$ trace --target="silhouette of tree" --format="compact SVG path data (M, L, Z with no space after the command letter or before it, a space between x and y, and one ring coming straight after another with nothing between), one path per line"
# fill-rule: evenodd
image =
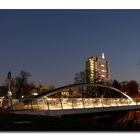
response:
M128 90L128 86L127 88L128 82L129 81L122 81L121 84L121 89L123 92L127 92Z
M126 95L127 93L130 97L134 98L137 98L138 96L138 88L139 86L137 82L138 81L132 80L128 81L125 81L121 82L121 87L122 91L126 92Z
M28 81L28 77L32 76L29 74L31 73L22 70L22 72L21 70L19 76L15 77L15 84L16 92L15 93L17 98L18 98L22 97L20 96L29 97L32 89L36 87L35 86L33 83L29 83Z
M121 89L121 82L120 84L117 80L113 80L112 85L114 87L118 89Z
M138 96L138 85L137 81L131 80L132 81L128 82L127 87L128 91L127 89L128 96L129 95L134 98L137 98Z
M35 89L35 86L33 82L30 83L28 80L29 77L31 76L30 73L22 70L23 71L20 71L19 75L14 78L12 76L11 81L11 91L13 95L12 97L17 98L21 98L21 96L24 96L25 98L30 96L31 94L32 89ZM4 83L3 84L3 88L4 86L7 90L3 90L6 92L5 95L6 97L7 95L8 89L8 79L7 77Z

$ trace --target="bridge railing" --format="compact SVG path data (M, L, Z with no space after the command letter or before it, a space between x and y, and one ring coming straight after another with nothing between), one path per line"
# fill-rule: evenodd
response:
M32 99L29 101L33 101L25 104L23 104L23 108L20 109L38 110L55 110L70 109L87 108L98 108L111 107L128 106L140 105L140 98L136 98L132 101L126 98L50 98L46 97L48 98ZM1 99L0 102L0 108L9 108L11 105L11 101L8 99ZM12 99L12 102L13 106L16 104L20 103L23 100L27 100L25 99ZM18 108L19 110L20 108L20 107Z
M46 110L54 110L69 109L86 108L96 108L111 107L128 106L140 105L140 99L135 99L132 101L128 99L124 98L44 98L40 99L37 99L33 100L30 104L25 105L25 109L29 109Z

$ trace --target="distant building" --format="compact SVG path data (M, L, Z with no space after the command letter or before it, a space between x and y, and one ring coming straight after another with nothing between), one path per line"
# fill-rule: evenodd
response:
M39 94L41 94L45 92L49 91L48 87L45 85L41 83L40 83L38 87L33 89L32 88L31 95L35 96Z
M106 61L104 53L102 53L102 57L101 58L97 57L93 57L93 56L89 58L88 59L86 62L86 82L89 83L96 83L101 82L105 83L109 82L110 78L109 64L107 60Z

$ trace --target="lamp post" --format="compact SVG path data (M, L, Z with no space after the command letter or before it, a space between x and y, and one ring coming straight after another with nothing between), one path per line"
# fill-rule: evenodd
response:
M8 72L8 94L7 95L10 100L11 106L11 110L13 110L12 99L11 84L11 72Z

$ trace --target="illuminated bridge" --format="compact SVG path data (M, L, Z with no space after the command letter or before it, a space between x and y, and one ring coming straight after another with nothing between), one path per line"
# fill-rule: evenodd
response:
M26 112L33 114L37 114L36 113L48 115L53 116L59 115L78 114L90 113L103 112L111 111L130 110L139 110L140 108L140 100L138 99L133 99L127 95L123 92L113 87L107 85L95 84L81 83L83 84L75 84L62 87L46 92L25 100L21 103L15 104L13 107L14 110L19 110L23 109L24 114ZM19 112L23 112L21 111L16 111Z

